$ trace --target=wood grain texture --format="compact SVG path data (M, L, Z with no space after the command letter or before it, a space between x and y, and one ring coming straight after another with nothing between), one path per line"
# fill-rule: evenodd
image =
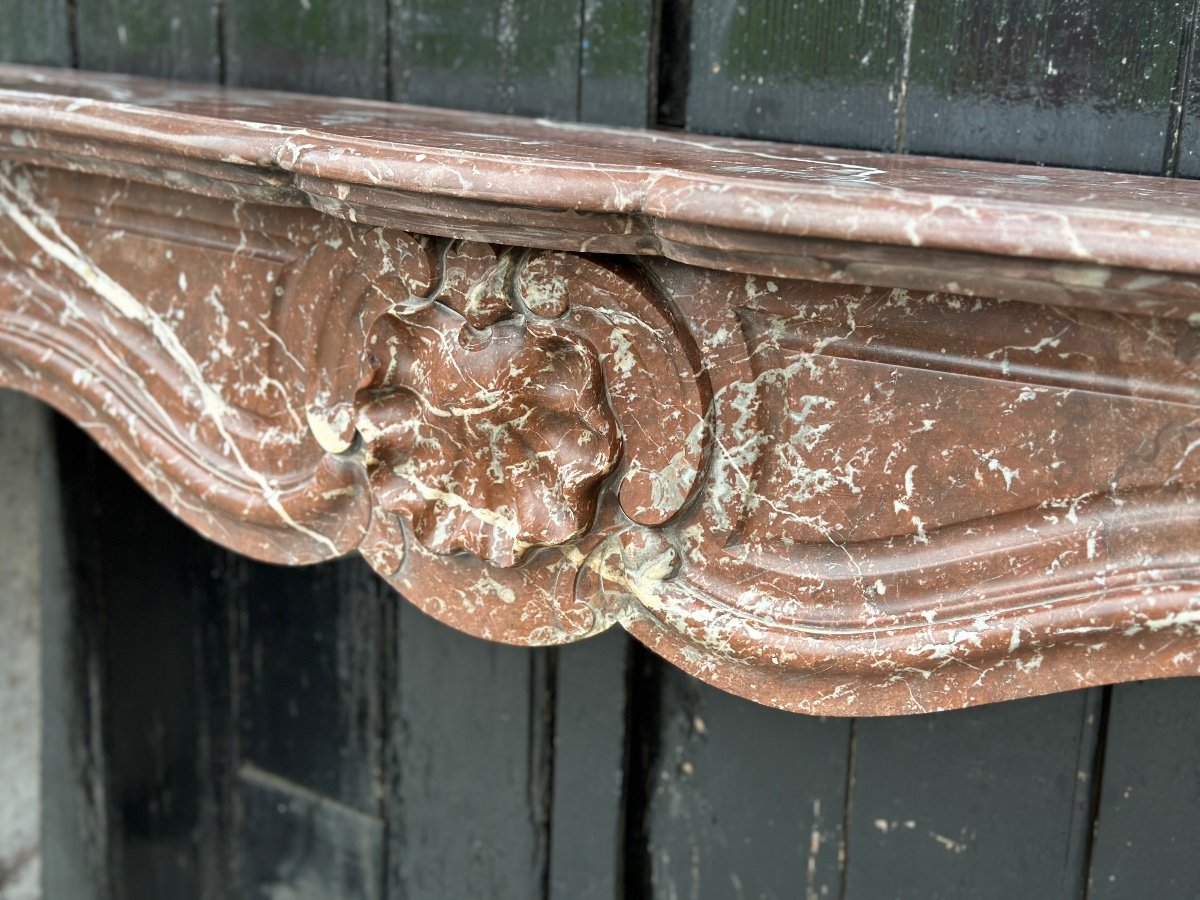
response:
M717 692L676 671L663 672L656 754L650 774L650 794L644 816L645 851L649 858L650 883L640 887L645 896L707 898L750 897L800 897L809 900L840 895L850 728L849 721L789 716Z
M1109 900L1139 896L1186 897L1200 896L1200 867L1196 860L1197 833L1196 810L1200 800L1200 779L1195 762L1195 749L1200 738L1200 679L1182 679L1169 682L1122 685L1113 688L1091 859L1089 898Z
M576 117L581 121L598 124L643 127L650 125L655 76L652 70L652 43L656 3L652 0L584 0L579 71L579 99Z
M857 721L852 803L850 807L845 898L1006 898L1014 896L1079 897L1085 885L1094 767L1100 724L1100 691L1090 691L907 719L865 719Z
M737 4L714 0L693 0L691 26L692 49L687 105L687 129L691 131L839 146L890 150L896 147L897 115L905 79L912 4L882 0L848 3L833 0L805 0L795 3Z
M854 4L812 0L788 4L727 4L702 0L694 6L687 125L693 131L867 148L1159 174L1170 141L1177 80L1184 62L1179 49L1191 26L1190 4L1171 0L1140 4L1063 3L1052 0L975 4L943 0Z
M1162 170L1171 119L1174 88L1180 65L1180 39L1187 24L1188 3L1167 0L1139 3L1004 2L975 5L954 0L917 1L912 21L911 50L902 114L902 146L906 151L1156 174Z
M336 3L289 0L224 0L224 51L227 82L232 85L261 86L339 96L382 98L387 96L387 47L388 23L387 0Z
M1197 39L1200 34L1200 11L1194 3L1188 11L1180 41L1180 66L1177 79L1177 115L1173 121L1173 130L1169 136L1167 163L1163 174L1194 178L1200 177L1200 64L1200 50Z
M42 615L43 634L41 675L43 682L42 751L40 785L43 810L43 892L46 897L69 897L85 900L106 900L113 873L108 870L103 737L99 705L104 690L97 678L99 648L92 639L94 630L81 611L73 569L69 530L80 520L69 517L67 499L76 492L67 489L65 472L74 472L69 451L64 453L63 436L67 436L66 446L76 446L81 440L73 427L57 416L46 417L47 452L42 461L41 543Z
M242 823L243 860L240 867L241 879L238 897L320 898L324 900L382 900L385 896L383 874L383 824L379 819L256 769L244 767L239 774L238 792Z
M550 822L550 864L548 897L552 900L603 900L621 895L624 850L626 754L631 641L623 632L613 631L593 640L557 649L555 662L552 808Z
M582 4L549 0L478 0L449 4L435 0L393 0L393 38L392 49L393 98L403 102L572 120L578 118L580 91L580 45ZM593 56L594 65L605 68L604 56Z
M238 641L235 652L239 667L238 746L240 764L252 766L367 815L379 815L382 799L386 632L384 625L389 599L379 583L358 560L346 560L317 568L290 570L261 565L251 566L237 595Z
M67 485L65 501L72 592L78 611L77 638L87 649L83 662L88 719L79 733L89 754L93 809L76 825L101 838L105 855L102 880L92 886L97 896L159 897L186 884L193 897L220 895L230 885L227 842L231 827L230 774L227 768L229 729L228 602L225 551L195 538L140 491L84 437L60 432L61 459L83 476Z
M67 0L3 0L0 4L0 21L5 25L0 31L0 61L53 66L68 66L71 62L72 53L69 34Z
M389 814L390 895L414 899L475 896L542 897L547 880L553 706L550 651L531 652L482 643L451 630L407 606L400 609L394 699L392 753L396 803Z
M0 717L4 724L4 738L0 745L0 897L31 898L38 894L42 879L43 810L40 789L43 751L42 720L47 711L43 709L42 650L43 638L41 550L43 504L41 472L49 455L47 412L25 396L0 391L0 467L17 476L0 485L0 507L8 512L0 528Z
M218 37L218 2L209 0L75 0L74 10L77 20L79 65L87 69L133 73L201 82L217 82L220 72Z

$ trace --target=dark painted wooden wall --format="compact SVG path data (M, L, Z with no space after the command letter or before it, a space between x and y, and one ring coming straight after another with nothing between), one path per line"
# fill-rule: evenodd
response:
M727 898L1179 898L1200 896L1200 680L1136 684L909 719L834 720L787 715L724 695L658 663L620 634L556 651L532 652L483 644L433 623L396 598L356 560L291 572L241 560L191 535L144 496L78 432L57 428L75 701L70 769L47 778L76 795L74 819L47 853L51 900L139 898ZM1178 176L1200 176L1200 65L1194 64L1198 0L354 0L0 0L0 59L623 124Z

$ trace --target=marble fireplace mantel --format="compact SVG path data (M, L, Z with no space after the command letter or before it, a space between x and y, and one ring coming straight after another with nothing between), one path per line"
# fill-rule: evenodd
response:
M950 708L1137 678L1200 674L1200 183L604 128L354 101L10 66L0 68L0 383L44 399L85 428L165 506L205 536L258 559L298 565L358 552L408 600L449 625L491 640L530 645L572 642L619 624L672 663L724 689L782 709L837 715L895 714Z

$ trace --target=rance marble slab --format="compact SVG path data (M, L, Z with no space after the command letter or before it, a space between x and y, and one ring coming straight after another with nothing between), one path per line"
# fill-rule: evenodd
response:
M845 716L923 712L1137 678L1200 673L1200 185L1192 182L597 128L433 109L0 66L0 383L42 397L85 427L167 507L206 536L257 558L298 565L358 552L409 600L448 624L488 639L528 645L576 641L618 624L678 666L722 688L779 708Z

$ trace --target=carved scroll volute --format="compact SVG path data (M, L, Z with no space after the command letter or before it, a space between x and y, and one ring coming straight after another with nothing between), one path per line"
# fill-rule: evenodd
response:
M687 332L651 283L633 267L576 255L494 248L477 242L452 242L441 245L433 290L412 277L385 303L375 298L342 305L338 327L353 334L368 322L357 390L345 389L354 368L343 362L311 392L310 414L330 452L358 457L367 470L376 510L363 554L411 599L463 630L521 643L563 640L608 624L574 596L575 575L590 549L624 520L655 527L672 518L695 492L705 463L709 392ZM463 613L457 602L476 609L482 579L500 612L485 619ZM512 595L527 601L506 619L501 598ZM352 402L355 416L348 428L346 410Z

